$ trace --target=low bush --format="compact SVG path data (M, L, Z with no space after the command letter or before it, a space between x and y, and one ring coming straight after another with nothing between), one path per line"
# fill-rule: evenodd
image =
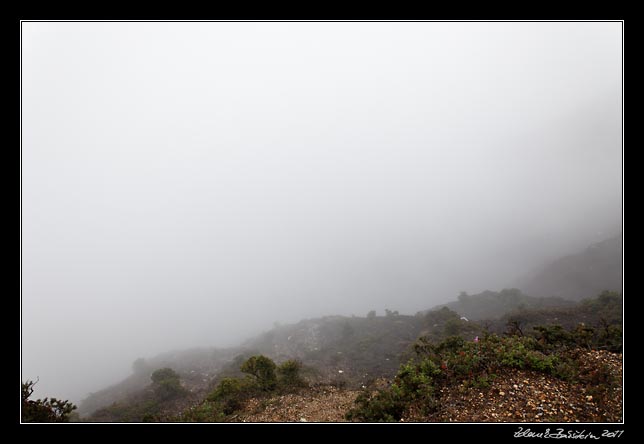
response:
M407 406L407 402L401 398L398 392L393 390L381 390L374 393L364 391L357 396L355 403L357 405L346 414L346 418L351 421L368 422L395 422L400 420Z
M78 407L66 400L62 401L55 398L49 398L34 400L29 399L33 393L36 382L29 380L21 384L21 418L23 422L69 422L72 411Z
M261 355L256 356L252 356L241 365L240 370L245 373L247 373L255 377L257 384L262 390L269 391L275 388L277 383L277 379L275 371L276 369L276 364L268 357Z
M281 388L292 388L305 386L307 384L301 376L302 364L295 360L287 360L280 365L277 369L279 383Z
M175 371L170 368L162 368L152 373L151 378L153 385L153 389L156 399L164 401L174 399L186 395L187 391L182 387L179 376Z
M257 355L250 357L240 364L240 370L248 374L245 378L227 377L220 380L215 388L201 405L187 412L187 420L198 421L202 418L222 420L227 416L241 409L246 401L252 397L260 397L277 392L283 393L304 386L305 382L300 373L303 366L298 361L290 360L283 362L279 367L269 358L262 355Z

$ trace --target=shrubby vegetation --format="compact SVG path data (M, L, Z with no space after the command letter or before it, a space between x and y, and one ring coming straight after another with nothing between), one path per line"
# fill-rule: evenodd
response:
M429 413L437 401L437 388L454 381L485 389L503 369L520 368L543 372L562 378L602 381L609 377L605 370L592 371L580 365L574 353L580 349L621 350L621 294L605 292L598 297L571 306L532 308L520 305L502 318L481 322L463 319L460 314L446 307L409 316L387 309L382 317L372 311L365 317L329 316L280 327L237 349L220 355L222 361L227 363L214 366L210 357L195 355L198 366L185 365L183 356L177 361L157 358L149 362L137 360L133 366L136 377L149 381L146 388L103 410L102 420L115 421L168 420L168 415L181 411L185 413L170 419L185 421L230 421L250 398L266 399L276 393L284 393L307 384L302 376L340 387L356 388L381 378L396 378L390 390L366 390L358 399L352 420L395 420L410 406ZM177 373L169 369L156 372L151 385L149 379L153 369L169 365L181 370L187 386L197 390L190 397L182 388ZM265 356L269 354L280 356L300 356L308 363L305 369L298 361L286 361L278 365ZM511 290L495 294L512 306L519 295ZM218 377L206 388L204 382L214 367ZM459 298L462 303L470 303L478 297L462 294ZM205 400L188 411L185 406L198 400Z
M245 360L240 366L240 370L248 375L244 377L225 377L220 380L213 391L208 395L204 402L186 411L174 419L178 421L197 422L219 422L226 421L228 417L241 409L246 401L253 397L261 397L277 393L287 393L298 389L306 384L301 375L302 364L294 360L287 360L278 366L268 357L261 355L255 355Z
M277 370L282 387L301 387L307 385L301 375L302 368L302 364L298 361L294 360L287 360L278 366Z
M112 422L150 422L157 421L162 413L164 407L170 403L180 401L190 393L181 385L180 374L168 367L155 370L150 377L151 383L146 390L120 402L115 402L110 405L97 410L92 416L93 420L101 421L106 420Z
M464 335L473 336L479 333L481 329L479 325L473 322L463 320L459 314L445 306L440 309L428 312L424 318L424 323L427 329L426 336L435 340L441 339L449 336Z
M503 315L509 311L516 310L554 308L569 307L575 305L575 303L561 298L551 297L547 298L539 297L532 297L522 293L519 289L514 288L510 289L504 289L499 292L485 291L475 295L469 295L465 292L461 292L457 300L446 305L446 307L457 312L471 320L493 319Z
M499 374L507 369L524 369L548 374L558 378L581 384L601 400L607 396L616 383L607 368L590 368L580 360L580 349L605 349L613 351L621 351L621 326L607 322L596 327L579 323L574 329L565 329L558 325L535 326L531 331L521 328L520 323L510 321L505 336L483 331L480 337L451 336L437 340L441 333L449 333L474 328L475 323L458 324L458 315L446 308L428 314L426 319L435 329L432 335L422 337L413 345L414 357L400 368L390 387L378 390L366 389L357 398L355 407L346 414L349 420L372 422L399 421L406 410L413 407L428 415L437 405L436 392L445 385L456 383L486 389ZM605 292L597 298L584 303L588 309L603 313L606 318L613 315L616 309L621 306L621 297L615 293Z
M22 422L41 422L45 423L54 422L69 422L72 413L77 407L67 400L62 401L55 398L48 398L33 400L30 398L33 393L36 382L29 380L22 383L21 390L21 418Z
M153 385L154 394L158 400L167 400L176 398L186 394L186 390L181 386L180 377L175 371L170 368L163 368L152 373L151 378Z
M261 355L257 356L254 356L245 361L240 368L242 372L247 373L255 377L255 383L261 390L268 391L274 389L277 384L277 379L275 371L276 365L271 359Z

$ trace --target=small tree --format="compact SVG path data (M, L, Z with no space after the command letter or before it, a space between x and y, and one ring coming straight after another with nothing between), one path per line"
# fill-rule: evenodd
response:
M304 381L300 375L300 372L302 367L301 363L295 360L287 360L280 365L277 369L277 371L280 377L280 382L285 386L290 387L297 386L301 386L305 384Z
M29 381L22 383L21 390L22 407L21 414L21 418L23 422L69 422L71 414L77 407L67 400L63 401L53 398L49 398L34 400L29 399L33 393L33 388L37 382Z
M369 311L367 315L367 319L374 319L376 316L376 311L374 310L370 310L372 311Z
M259 386L263 390L272 390L276 385L276 373L275 375L276 364L269 358L262 355L254 356L245 361L240 368L242 372L247 373L255 377Z
M154 387L153 388L155 395L159 398L164 400L178 397L179 396L185 394L185 389L181 386L180 377L175 371L170 368L162 368L152 373L151 378Z
M504 334L508 336L524 336L523 327L523 322L517 319L510 319L506 324L506 330Z

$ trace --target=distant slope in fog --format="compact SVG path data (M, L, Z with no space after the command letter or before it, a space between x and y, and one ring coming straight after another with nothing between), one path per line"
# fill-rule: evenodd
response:
M415 316L400 315L396 312L388 312L386 316L356 317L334 316L303 320L298 323L276 327L236 347L224 349L208 348L187 350L165 353L148 360L139 360L133 366L134 373L122 382L92 394L81 403L79 413L83 416L116 402L122 402L146 389L150 383L150 374L156 369L169 366L178 372L186 389L196 398L205 397L218 377L232 370L237 371L241 362L238 358L262 353L279 363L287 359L299 359L306 367L315 369L316 380L352 386L365 384L372 378L393 376L407 357L410 346L421 333L438 332L439 338L449 333L449 327L467 329L470 338L476 335L474 322L459 321L457 317L464 316L471 321L488 321L488 327L495 331L502 332L510 318L520 320L526 330L537 324L557 323L572 327L580 322L595 326L601 317L620 324L614 313L610 316L592 311L592 305L579 305L572 301L596 297L604 290L622 290L622 244L621 235L590 246L583 252L553 261L518 289L504 289L498 292L487 291L474 295L461 294L457 300L419 313ZM436 320L445 314L443 306L455 311L456 321L448 325L449 315L442 323ZM621 315L621 308L612 310Z
M213 374L217 372L243 350L238 347L224 348L216 348L198 348L166 352L147 360L139 359L133 363L133 373L122 381L118 383L88 395L79 405L78 412L81 416L87 415L98 409L123 400L147 387L151 383L150 376L154 370L166 367L171 367L181 375L182 379L188 388L195 391L206 384Z
M622 234L592 245L580 253L560 258L547 265L524 284L520 285L521 289L528 295L536 297L556 297L574 300L579 300L595 296L605 290L622 291Z
M471 320L496 319L513 310L520 309L536 309L566 307L574 305L574 302L555 297L541 298L528 296L517 289L504 289L499 292L487 291L473 295L461 294L456 301L435 307L434 310L439 309L444 306Z

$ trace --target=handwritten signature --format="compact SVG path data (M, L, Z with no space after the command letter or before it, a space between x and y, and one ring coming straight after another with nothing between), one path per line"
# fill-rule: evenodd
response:
M533 438L556 439L590 439L613 438L619 438L623 434L624 430L609 431L611 430L603 430L601 435L596 435L592 432L587 432L584 430L566 430L562 428L558 428L553 431L548 428L543 432L534 432L528 428L519 427L518 430L514 434L514 438Z

